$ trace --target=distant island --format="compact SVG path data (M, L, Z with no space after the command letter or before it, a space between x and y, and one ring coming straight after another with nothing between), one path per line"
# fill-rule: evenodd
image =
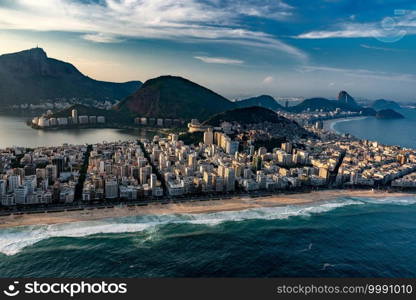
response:
M401 119L405 118L403 115L391 109L387 109L383 110L379 110L381 111L377 112L376 117L378 119Z
M371 106L373 109L378 110L392 109L394 110L401 109L401 107L397 102L389 100L381 99L374 101Z

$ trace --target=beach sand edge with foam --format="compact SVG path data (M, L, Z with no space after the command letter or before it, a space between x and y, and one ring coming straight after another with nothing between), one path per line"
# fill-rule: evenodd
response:
M63 223L89 221L112 218L146 215L177 214L189 214L210 213L226 211L236 211L266 207L272 207L290 205L299 205L317 202L327 201L344 197L363 197L374 198L415 196L414 194L406 193L400 193L376 192L369 190L327 190L323 191L314 191L309 193L285 194L254 198L250 197L235 197L230 199L176 203L162 204L153 203L146 206L137 206L117 205L112 208L96 209L89 209L76 211L50 212L46 213L13 215L0 217L0 229L19 226L40 225L58 224Z

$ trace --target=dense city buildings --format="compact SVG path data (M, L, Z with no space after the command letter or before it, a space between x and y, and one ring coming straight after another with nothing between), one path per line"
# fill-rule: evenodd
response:
M76 184L78 183L79 173L87 147L83 145L79 146L67 145L53 147L42 147L34 149L14 148L8 148L0 151L0 192L1 204L4 206L33 204L68 203L72 203L74 200Z
M90 157L89 172L83 195L84 200L111 198L118 196L123 199L135 200L147 197L158 197L162 196L175 197L196 194L208 194L258 191L262 190L275 191L293 190L305 188L332 187L373 187L386 186L395 180L393 185L397 186L396 180L416 170L415 151L393 146L384 146L374 142L357 140L349 137L337 135L322 129L314 127L309 128L321 138L294 141L282 143L280 147L268 151L265 147L254 148L254 140L244 144L230 138L224 131L234 134L235 127L224 123L221 131L215 131L211 128L204 133L203 142L196 145L185 145L175 133L165 138L156 136L151 140L143 140L139 143L131 142L95 145ZM157 175L161 178L159 182Z
M107 143L94 145L89 158L87 174L82 193L82 201L90 201L106 199L114 199L133 200L142 199L145 197L158 197L163 196L163 191L161 185L153 171L140 146L137 142L119 142L115 143Z
M82 99L62 99L60 100L51 101L51 100L36 104L32 103L28 103L9 105L8 109L12 110L21 111L23 110L32 112L36 112L50 110L62 110L67 109L75 105L85 105L87 102L89 106L99 109L106 110L111 110L119 101L100 100L96 100L88 99L90 100Z
M162 127L166 128L177 127L181 127L184 123L184 121L180 119L163 118L145 117L138 117L134 118L134 124L139 126L150 127Z
M82 115L78 116L78 111L75 109L71 109L71 116L65 117L53 117L52 111L49 111L45 114L39 117L34 117L31 123L32 127L37 128L45 129L46 128L55 128L72 126L83 125L89 125L93 126L99 124L97 125L102 125L106 123L106 120L104 116Z
M151 139L143 139L135 141L123 141L91 145L89 151L86 145L77 146L67 145L32 149L8 148L0 152L0 193L2 206L37 204L63 204L78 201L93 203L105 200L137 201L195 195L205 195L241 193L260 191L276 192L309 190L319 188L390 188L399 189L416 187L416 152L411 149L383 145L377 142L358 139L348 135L340 135L325 129L321 119L340 114L340 112L307 112L285 116L305 124L301 130L307 130L308 134L295 134L292 125L265 122L254 124L240 124L236 122L223 122L218 126L202 125L195 119L187 126L191 134L202 134L201 141L186 145L175 132L164 137L156 136ZM77 111L73 110L70 118L81 124L99 122L101 117L89 116L79 116ZM43 117L36 121L52 124L62 124L63 120ZM152 124L165 123L167 119L154 119ZM138 118L141 124L147 124L151 118ZM341 116L350 115L355 117L354 113L344 112ZM80 190L77 198L77 183Z

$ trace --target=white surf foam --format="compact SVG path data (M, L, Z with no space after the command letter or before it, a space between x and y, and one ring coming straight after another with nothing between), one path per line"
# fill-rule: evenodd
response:
M6 230L0 231L0 252L8 255L12 255L17 253L24 248L45 239L56 237L81 237L94 234L105 233L137 232L142 231L153 225L151 223L121 224L101 224L98 222L77 222L74 223L32 226L27 226L10 230Z
M349 205L363 204L363 202L355 200L346 200L342 201L337 201L298 206L300 205L250 209L239 211L230 211L202 214L166 215L159 215L108 219L97 221L80 222L60 224L28 226L19 227L0 230L0 253L8 255L13 255L19 252L24 248L46 239L56 237L80 237L97 234L116 233L123 233L147 231L151 231L155 232L159 226L169 224L181 224L185 223L211 226L215 226L224 222L235 221L240 221L254 219L264 219L268 220L277 219L286 219L291 217L300 216L306 217L315 214L324 213L337 208Z
M329 130L339 134L341 134L342 133L335 129L335 126L340 123L343 123L348 122L361 120L369 118L370 117L364 116L360 117L354 117L338 119L330 120L329 120L325 122L330 122L325 126L330 128L329 129Z
M327 270L329 268L334 268L336 265L335 264L325 263L322 268L321 270L324 271L322 270Z
M340 199L327 202L323 202L304 205L293 205L274 207L270 207L251 209L239 211L228 211L212 213L200 214L166 215L156 215L133 217L108 219L97 221L80 222L60 224L28 226L4 229L0 230L0 253L8 255L13 255L19 252L26 247L43 240L55 237L80 237L98 234L140 232L145 231L156 234L159 226L169 224L181 224L185 223L211 226L215 226L224 222L241 221L255 219L273 220L274 219L287 219L291 217L301 216L306 217L316 214L324 213L344 206L366 204L383 204L406 205L416 204L416 197L387 197L385 198L360 198Z
M377 198L371 198L359 199L362 201L366 203L377 204L385 204L404 205L411 205L416 204L416 194L415 196L411 196L397 197L393 196L389 197Z

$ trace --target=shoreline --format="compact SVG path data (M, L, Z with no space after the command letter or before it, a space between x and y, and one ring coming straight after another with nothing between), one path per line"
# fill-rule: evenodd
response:
M315 203L328 201L343 197L362 197L375 198L415 196L413 193L399 193L377 192L369 190L328 190L324 191L315 191L305 194L304 193L262 197L256 198L246 197L239 197L223 200L217 200L164 204L158 203L150 204L146 206L135 206L119 205L112 208L79 210L75 211L49 212L34 214L24 214L5 216L0 216L0 230L2 229L20 226L45 225L90 221L112 218L118 218L134 216L153 215L180 214L196 214L211 213L227 211L237 211L260 208L274 207L290 205L298 205Z
M140 130L152 132L152 131L156 132L160 132L176 130L180 129L182 130L186 130L186 128L178 127L170 127L146 126L126 124L109 123L105 124L86 124L68 125L56 126L40 127L31 123L32 122L27 121L26 124L29 128L36 130L45 131L58 131L73 130L96 129L106 129L129 130L134 130L138 129Z
M331 131L338 134L343 134L343 133L336 130L335 127L336 124L344 122L348 122L353 121L366 119L371 117L369 116L356 116L354 117L348 117L336 119L325 120L323 123L323 128L326 130Z

